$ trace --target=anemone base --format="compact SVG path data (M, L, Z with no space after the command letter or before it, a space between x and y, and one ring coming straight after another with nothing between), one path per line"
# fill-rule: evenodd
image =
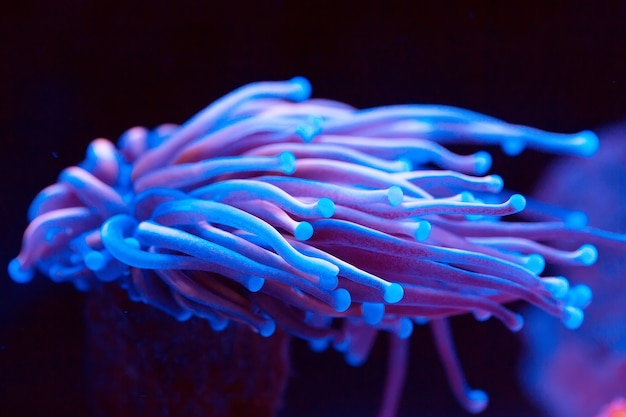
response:
M125 292L114 286L110 285L88 292L86 306L87 338L86 366L93 417L146 416L154 417L171 416L274 416L280 407L289 372L288 357L288 335L279 329L271 338L261 337L244 325L231 323L225 330L215 333L203 319L193 318L185 322L179 322L150 306L130 301Z

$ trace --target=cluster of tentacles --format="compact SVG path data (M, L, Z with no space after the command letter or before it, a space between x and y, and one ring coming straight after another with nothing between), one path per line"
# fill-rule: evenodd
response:
M79 290L87 290L102 281L117 281L132 299L150 304L183 321L194 315L207 319L215 330L224 329L230 320L246 323L264 336L270 336L277 325L310 342L317 351L331 345L343 353L350 364L363 363L380 329L394 334L394 352L401 358L414 323L430 323L455 395L466 409L477 413L488 404L484 392L468 388L456 359L446 317L471 312L480 320L495 316L514 332L523 326L522 318L502 304L522 299L561 319L567 328L579 327L591 293L583 286L570 288L566 278L541 276L545 263L590 265L598 255L592 243L605 239L623 246L624 238L587 228L579 214L552 209L534 211L534 221L500 221L500 217L519 213L527 206L524 196L503 192L503 181L498 175L486 175L492 160L484 151L462 156L445 149L444 144L498 144L511 156L527 147L550 152L592 155L598 144L594 133L556 134L511 124L474 112L446 106L406 105L359 110L337 101L310 98L310 84L300 77L283 82L261 82L242 87L215 102L181 126L163 125L151 131L135 127L123 134L116 146L104 138L90 144L85 161L62 172L57 183L43 190L32 203L21 252L8 268L15 282L29 282L37 268L56 282L72 281ZM389 387L401 385L402 366L393 366ZM382 410L394 410L399 388L389 393ZM578 241L578 250L563 250L551 242Z

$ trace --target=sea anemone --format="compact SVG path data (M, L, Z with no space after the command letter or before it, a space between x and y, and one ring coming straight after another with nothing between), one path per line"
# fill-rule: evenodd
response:
M623 238L585 227L576 213L551 211L537 221L503 221L499 218L523 212L527 203L523 196L504 191L502 177L487 174L492 158L484 150L468 155L455 154L442 145L451 144L500 145L506 154L515 155L526 148L585 156L593 154L599 144L594 133L557 134L512 124L471 111L440 105L402 105L359 110L340 102L310 98L310 84L302 77L287 81L254 83L240 88L217 100L181 126L163 125L151 131L136 126L123 134L117 144L98 138L89 145L85 161L60 173L57 183L42 190L31 205L21 253L8 266L14 282L29 282L37 269L56 282L72 282L81 292L114 281L133 299L153 306L184 322L194 316L206 319L217 333L235 321L268 338L278 327L309 342L315 351L332 345L353 366L365 362L379 330L392 334L391 366L380 416L394 415L404 374L405 345L415 323L429 323L455 396L469 412L479 412L488 405L485 392L468 388L456 357L447 317L471 312L481 321L493 315L515 332L523 326L522 318L503 304L522 299L559 318L568 329L580 326L590 295L587 287L571 287L564 277L542 276L545 264L591 265L598 254L592 243L605 239L623 243ZM578 240L581 248L568 252L549 246L549 241Z

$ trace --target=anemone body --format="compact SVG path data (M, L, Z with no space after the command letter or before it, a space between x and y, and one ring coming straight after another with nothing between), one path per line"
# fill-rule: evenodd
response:
M84 319L86 324L84 357L87 401L90 417L137 416L163 417L182 415L190 417L223 416L243 416L274 417L280 409L289 374L289 335L280 328L268 339L251 331L247 325L232 324L215 336L208 322L200 318L192 318L181 324L148 305L131 301L124 292L111 283L92 289L86 296Z
M315 351L333 346L354 366L366 360L379 330L392 334L391 366L381 416L395 415L406 353L406 342L415 323L430 323L453 391L464 408L476 413L487 406L486 393L468 387L456 357L447 317L472 312L480 321L494 316L515 332L523 326L522 318L503 304L523 299L561 320L569 329L580 326L589 296L586 287L571 287L564 277L541 276L546 263L584 266L594 263L597 253L593 242L608 240L624 246L623 236L603 234L571 220L571 213L548 214L533 222L500 221L503 216L522 215L527 201L520 195L504 191L502 177L487 174L492 158L484 151L462 156L447 150L445 144L499 145L512 156L526 148L587 156L597 151L597 138L593 133L559 134L507 123L485 115L448 106L416 105L391 106L362 110L332 100L310 99L310 84L300 76L288 81L249 84L223 97L180 126L164 125L152 130L133 128L123 134L116 145L100 138L90 144L85 161L62 172L57 183L43 190L31 205L21 253L8 267L14 281L29 282L37 268L56 282L68 281L84 291L112 281L128 292L130 299L154 306L183 322L195 316L206 320L215 331L222 331L232 322L242 323L266 338L279 328L308 341ZM549 245L562 239L586 244L572 250L562 250Z

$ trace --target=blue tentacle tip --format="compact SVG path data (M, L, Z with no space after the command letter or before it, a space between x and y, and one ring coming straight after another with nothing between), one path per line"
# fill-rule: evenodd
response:
M300 76L296 76L289 81L297 87L289 96L290 99L294 101L299 102L306 100L311 97L312 87L309 81L304 77Z
M9 275L14 282L19 283L26 283L30 282L33 278L35 273L33 269L23 269L21 264L17 258L11 260L8 266L8 271Z
M579 155L589 157L594 155L598 151L599 147L599 140L597 135L593 132L589 130L585 130L578 134L579 148Z
M562 321L566 328L573 330L578 328L582 325L584 318L584 312L580 308L572 306L566 306L563 310Z

